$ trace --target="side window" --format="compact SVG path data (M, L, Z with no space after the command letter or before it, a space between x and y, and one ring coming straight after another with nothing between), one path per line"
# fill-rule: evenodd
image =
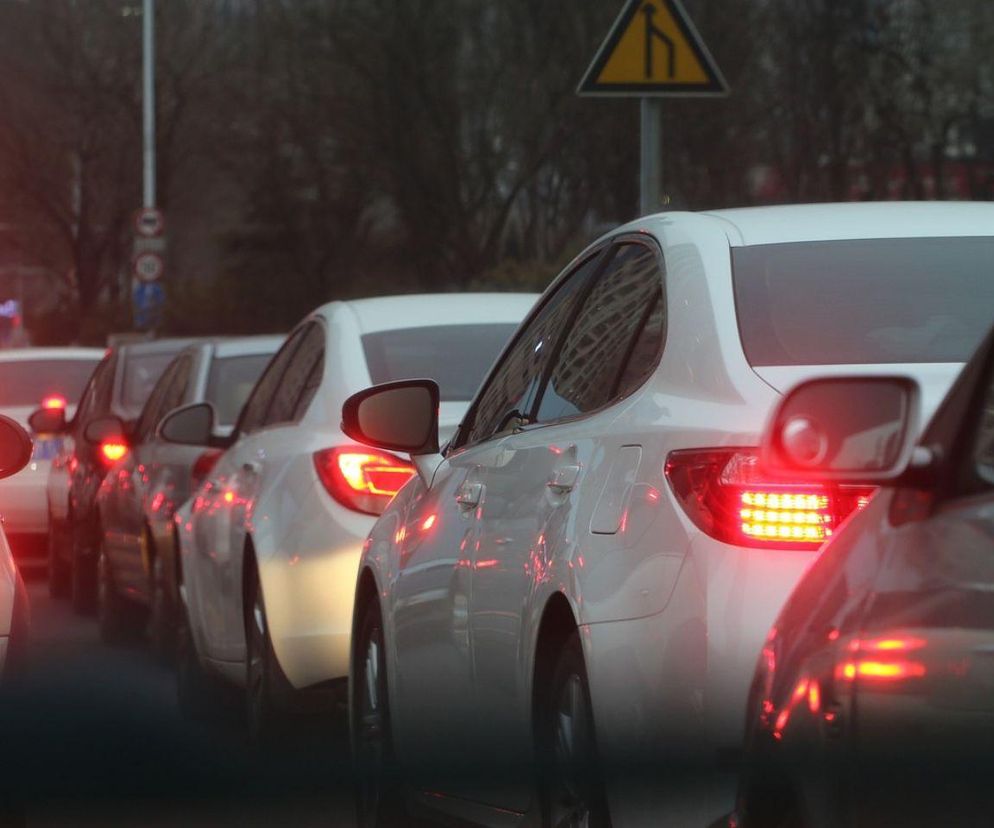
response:
M166 411L161 403L176 372L176 364L175 362L168 367L154 387L139 418L135 433L139 443L147 442L152 436L156 425Z
M267 413L279 383L306 331L305 327L294 332L273 358L254 388L241 414L237 428L238 432L251 432L265 425Z
M106 369L97 380L96 389L94 413L103 413L108 411L111 407L114 384L118 363L118 359L116 355L112 355L108 361Z
M538 422L549 422L594 411L640 384L654 367L662 342L663 325L662 276L656 253L651 247L640 243L625 243L618 247L613 257L591 290L559 353L542 397L537 416Z
M531 412L549 359L553 356L563 331L568 325L590 278L596 272L602 258L601 253L596 253L580 265L527 323L527 327L521 331L474 405L466 439L460 439L460 444L474 443L505 431L511 423L527 419Z
M282 376L282 380L276 392L265 420L266 425L274 425L293 421L310 378L318 362L323 360L325 341L324 328L317 322L309 324L300 345ZM309 392L312 398L316 389L316 385Z
M983 408L979 416L974 445L973 460L977 473L982 480L988 484L994 485L994 375L988 375L987 382L987 388L984 398Z
M189 355L184 355L177 361L173 377L166 389L162 402L160 416L162 416L183 403L191 377L193 365L193 358Z
M74 420L81 424L87 422L94 414L98 407L98 399L100 390L102 386L102 379L110 372L113 364L111 358L105 358L96 368L80 400Z
M322 381L324 369L324 351L323 348L316 362L315 362L307 379L293 414L293 420L298 420L305 414Z

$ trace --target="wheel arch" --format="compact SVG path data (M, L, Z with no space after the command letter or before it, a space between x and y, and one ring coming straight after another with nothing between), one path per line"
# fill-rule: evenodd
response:
M542 691L547 688L551 680L557 654L566 641L579 627L573 608L565 594L559 590L549 596L544 605L536 634L531 674L531 712L533 727L538 719L538 709L542 699Z

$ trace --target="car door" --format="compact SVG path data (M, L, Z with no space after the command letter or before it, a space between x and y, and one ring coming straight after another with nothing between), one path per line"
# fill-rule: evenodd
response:
M184 576L188 589L188 600L207 656L220 661L237 661L243 656L237 642L233 642L229 618L234 610L227 607L226 602L232 599L232 581L241 574L241 558L244 548L244 524L248 502L247 493L238 489L246 466L251 472L259 462L260 441L266 428L268 413L283 376L304 336L305 330L302 326L291 334L261 376L245 405L235 429L233 443L217 462L194 501L192 516L193 549L187 560ZM241 607L241 597L238 593L236 606Z
M479 753L480 725L490 717L481 714L473 692L470 617L471 568L478 558L480 517L490 508L485 471L497 466L504 438L533 406L546 364L562 331L573 314L587 280L598 264L600 252L582 263L526 321L483 386L428 489L413 503L399 535L399 562L393 593L398 743L410 746L408 761L440 763L445 767L463 769L490 756Z
M487 498L480 528L480 544L473 561L470 609L476 703L494 729L487 741L504 766L515 767L515 756L527 755L531 742L531 662L528 647L549 592L562 588L575 597L579 592L571 582L571 567L596 564L583 558L596 504L603 500L603 516L593 518L595 529L604 534L618 533L641 455L641 446L612 429L619 403L644 381L655 365L662 345L662 277L658 249L648 243L627 241L613 246L583 292L582 307L569 321L546 369L545 378L527 422L504 438L491 466L484 468ZM518 809L527 807L530 790L526 783L501 793L515 798L495 803ZM633 374L628 365L634 354L637 367ZM613 490L601 496L610 477ZM633 352L641 338L639 355Z

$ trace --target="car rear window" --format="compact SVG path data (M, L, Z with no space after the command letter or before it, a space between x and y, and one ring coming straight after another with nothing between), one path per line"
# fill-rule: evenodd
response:
M512 322L487 324L448 325L389 330L363 335L362 342L371 377L375 384L408 378L432 378L439 384L442 401L466 401L472 399L484 376L518 326Z
M46 397L57 395L63 397L69 405L77 403L89 379L100 359L60 360L24 360L0 362L0 407L21 406L39 406Z
M852 240L761 245L733 249L732 258L734 289L741 338L748 361L755 366L966 362L994 322L994 237L932 238Z
M121 401L127 409L142 409L157 381L181 348L177 347L175 351L162 351L151 353L127 353L121 395Z
M272 357L272 354L257 354L213 359L211 364L206 393L206 400L213 404L217 413L219 424L226 426L234 424L252 389Z

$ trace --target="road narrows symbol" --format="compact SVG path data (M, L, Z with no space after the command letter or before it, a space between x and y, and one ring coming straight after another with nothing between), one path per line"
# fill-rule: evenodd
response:
M653 77L654 59L653 48L655 39L657 39L666 47L668 59L668 77L672 80L676 75L676 62L675 45L672 39L654 23L653 18L656 12L655 7L650 3L646 3L641 10L645 20L645 77L648 81Z

